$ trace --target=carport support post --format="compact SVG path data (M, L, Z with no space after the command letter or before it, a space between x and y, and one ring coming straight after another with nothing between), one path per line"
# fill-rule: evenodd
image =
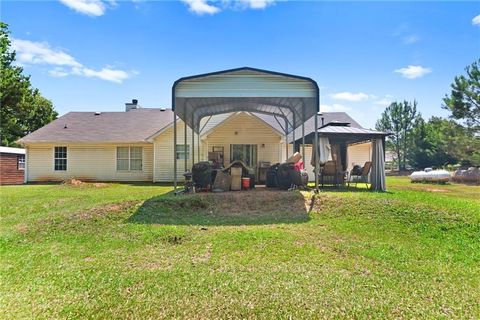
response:
M319 166L319 154L317 154L318 144L318 112L316 112L314 118L315 131L314 142L314 148L313 148L315 163L315 190L318 191L318 187L319 177L318 177L320 169Z
M184 157L184 172L186 172L188 167L187 162L187 156L186 158L187 150L187 126L185 121L184 124Z
M306 163L305 154L305 135L304 126L304 122L302 122L302 157L304 164Z
M199 163L201 161L200 156L200 133L198 133L197 136L197 152L198 156L197 157Z
M306 162L305 155L305 129L304 125L305 121L305 107L303 104L302 109L302 158L305 165ZM306 168L304 164L304 170Z
M286 154L285 163L288 158L288 121L285 117L285 142L286 150Z
M194 130L194 126L192 123L192 133L191 131L192 137L192 155L191 160L192 158L192 162L191 164L193 169L193 165L195 161L195 143Z
M292 156L295 152L295 124L296 126L295 118L295 114L293 114L293 123L292 140L293 138L292 147Z
M173 112L173 118L174 116L173 123L173 130L174 140L173 144L174 144L173 148L174 152L173 151L174 169L174 195L177 188L177 161L176 157L177 151L177 131L176 114L177 113Z

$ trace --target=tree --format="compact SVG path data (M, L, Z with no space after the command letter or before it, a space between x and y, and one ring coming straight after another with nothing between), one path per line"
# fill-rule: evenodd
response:
M480 71L479 69L480 59L474 62L469 66L466 67L466 76L462 75L455 77L454 81L451 85L452 90L450 96L446 95L443 100L444 102L443 108L449 110L451 113L451 118L458 120L464 120L467 125L474 130L478 131L480 128Z
M452 120L445 119L438 117L433 117L427 122L420 118L416 123L412 133L412 140L413 144L408 156L409 162L413 167L420 169L427 167L442 167L449 164L460 164L464 166L476 165L480 165L480 137L476 136L473 132Z
M412 134L411 133L415 123L420 116L417 112L417 103L415 100L413 104L407 101L402 102L394 102L388 107L385 110L376 124L376 129L378 130L391 132L393 134L387 138L387 144L386 148L394 151L397 159L400 170L406 170L407 157L411 143Z
M449 120L438 117L432 117L427 124L431 127L431 131L435 133L437 137L439 148L449 160L448 163L459 163L464 166L480 165L480 137L471 130L459 124L453 120Z
M50 122L56 118L58 114L53 108L51 101L43 97L38 90L32 87L30 81L30 77L23 74L23 68L14 64L16 55L11 49L11 43L7 24L0 22L0 63L1 67L0 74L0 119L1 123L0 128L1 145L8 146L16 146L15 141L29 133L34 131Z
M421 118L418 119L412 132L412 147L408 156L410 165L417 169L423 169L427 167L441 167L447 164L454 164L460 160L452 154L449 154L446 149L445 139L444 138L443 133L438 126L442 121L449 121L444 119L434 117L427 123ZM439 119L439 122L435 119Z

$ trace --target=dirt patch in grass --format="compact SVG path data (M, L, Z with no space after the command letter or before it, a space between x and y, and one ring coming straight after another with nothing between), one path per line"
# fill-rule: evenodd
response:
M106 183L94 182L86 182L79 179L71 178L73 179L68 179L63 181L61 184L62 186L73 187L87 187L100 188L104 188L109 186L110 185Z
M300 191L285 191L262 189L258 188L250 191L229 192L213 194L209 193L199 193L190 195L174 196L160 196L147 200L129 220L128 222L162 224L191 224L195 225L230 224L247 224L258 223L263 224L285 222L304 222L308 220L308 211L310 202Z
M81 224L84 224L89 221L97 221L104 218L113 218L117 215L130 210L140 204L138 201L126 201L124 202L104 205L85 210L81 210L52 217L38 221L36 224L31 226L21 225L17 227L18 231L23 234L33 232L37 232L41 230L45 232L56 229L64 229L73 226L77 226Z
M75 220L87 220L92 218L105 216L109 214L112 214L126 211L139 204L137 201L126 201L121 203L109 204L102 206L83 211L79 211L69 216L68 219Z
M73 179L68 179L63 181L62 184L66 186L80 186L84 183L80 180L76 179L72 178Z

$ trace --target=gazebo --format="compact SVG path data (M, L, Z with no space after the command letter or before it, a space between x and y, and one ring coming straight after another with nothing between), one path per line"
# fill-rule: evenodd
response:
M201 125L202 119L207 118L206 123L212 116L220 114L244 111L269 115L275 118L285 135L287 142L289 134L293 133L293 142L295 138L295 129L302 127L302 136L299 140L302 146L302 154L305 159L305 139L304 124L307 119L314 117L316 129L318 125L319 99L319 88L316 82L311 78L247 67L238 68L180 78L174 82L172 89L172 109L174 113L173 125L174 135L174 185L177 189L177 173L178 169L176 156L177 150L177 119L183 120L186 134L187 126L192 130L192 160L195 161L195 133L197 137L197 149L199 145L199 137L205 125ZM315 187L318 188L318 174L315 174ZM318 144L316 133L313 138L315 145ZM295 142L294 143L291 153L295 153ZM197 152L197 160L200 161L200 152ZM290 154L286 143L286 155ZM185 145L187 144L185 133Z
M385 139L389 133L368 129L351 127L349 123L341 123L333 122L326 124L304 137L302 141L297 140L293 143L300 143L300 142L317 146L312 153L317 160L314 168L318 168L318 161L321 151L320 145L324 143L333 145L337 145L344 148L349 145L358 144L371 141L373 145L372 152L372 162L371 185L371 190L382 191L386 191L385 178ZM315 169L315 174L318 175L318 170Z

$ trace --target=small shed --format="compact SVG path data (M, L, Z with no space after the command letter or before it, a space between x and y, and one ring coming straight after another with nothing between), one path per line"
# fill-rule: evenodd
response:
M0 185L15 184L24 184L25 158L25 149L0 146Z

